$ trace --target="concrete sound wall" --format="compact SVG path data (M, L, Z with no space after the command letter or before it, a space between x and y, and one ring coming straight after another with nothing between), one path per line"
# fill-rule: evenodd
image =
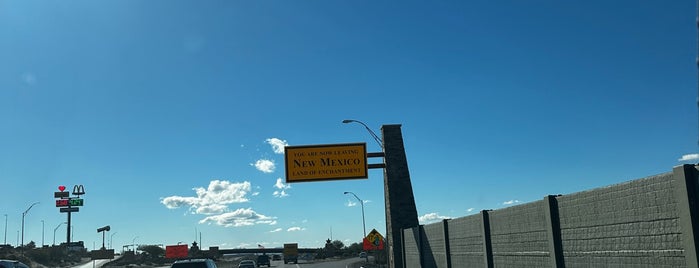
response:
M598 189L557 197L558 204L563 252L566 267L593 267L621 265L631 265L635 267L687 267L683 254L679 221L679 212L677 203L674 177L672 173L664 174Z
M699 240L699 185L697 167L693 165L682 165L674 168L671 172L610 186L562 196L548 196L539 201L492 211L485 210L478 214L403 230L402 240L406 248L403 254L406 267L568 267L699 267L697 244Z
M492 247L494 267L546 267L550 264L549 255L548 242L546 230L545 210L544 201L540 201L507 208L490 212L490 232Z
M485 262L483 228L483 222L479 214L477 217L465 217L446 221L449 232L448 240L450 251L450 258L452 267L484 267Z
M422 249L426 250L426 252L430 252L430 254L423 254L423 263L428 266L434 267L445 268L447 267L446 247L447 247L445 239L447 239L445 224L433 224L423 226L421 234L422 236L421 241Z
M420 230L423 226L419 226L411 229L402 229L404 260L404 264L406 268L417 268L421 267L420 248Z

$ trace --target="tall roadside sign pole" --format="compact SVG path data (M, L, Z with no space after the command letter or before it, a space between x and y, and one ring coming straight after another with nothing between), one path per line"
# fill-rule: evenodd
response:
M75 212L79 212L79 207L83 206L84 202L80 196L85 194L83 185L75 185L73 189L73 193L74 197L70 197L70 192L65 191L66 187L62 185L57 188L61 191L54 193L54 198L56 198L56 207L59 207L60 213L67 213L67 228L66 243L68 246L71 241L71 213Z
M390 125L383 125L381 129L383 138L384 161L385 165L384 170L384 182L385 204L388 253L389 268L400 268L404 267L403 260L403 255L402 230L418 226L419 224L417 213L404 146L401 129L401 125L396 124Z
M356 122L363 125L382 148L383 152L373 153L366 152L366 143L329 144L321 145L286 146L285 153L286 183L332 180L363 179L368 179L368 169L384 168L384 184L388 258L390 268L404 268L403 255L402 230L419 226L417 213L402 135L400 124L382 125L382 140L362 122L355 120L343 120L343 124ZM383 157L384 163L367 163L367 158Z

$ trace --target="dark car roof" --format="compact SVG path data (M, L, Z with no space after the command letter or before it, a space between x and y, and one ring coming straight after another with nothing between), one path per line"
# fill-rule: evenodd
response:
M214 262L212 260L208 259L187 259L185 260L179 260L174 262L171 267L178 268L191 268L212 267L216 267Z
M9 264L13 265L7 267L13 268L17 267L18 268L27 268L29 267L25 264L16 260L10 260L0 259L0 267L4 267Z

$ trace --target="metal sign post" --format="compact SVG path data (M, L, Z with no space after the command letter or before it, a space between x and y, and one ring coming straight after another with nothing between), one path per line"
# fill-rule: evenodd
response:
M80 196L85 194L84 187L83 185L74 185L72 193L76 197L70 197L70 193L65 191L66 187L62 185L58 187L59 192L54 192L54 198L57 198L56 203L56 207L59 207L59 212L63 213L67 213L67 224L66 245L70 244L71 240L71 223L72 225L71 213L75 212L79 212L79 207L83 206L84 202Z

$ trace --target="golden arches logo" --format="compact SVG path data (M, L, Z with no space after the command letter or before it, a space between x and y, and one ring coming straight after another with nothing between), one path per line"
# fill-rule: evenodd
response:
M76 185L73 187L73 191L72 194L75 195L83 195L85 194L84 187L83 185Z

